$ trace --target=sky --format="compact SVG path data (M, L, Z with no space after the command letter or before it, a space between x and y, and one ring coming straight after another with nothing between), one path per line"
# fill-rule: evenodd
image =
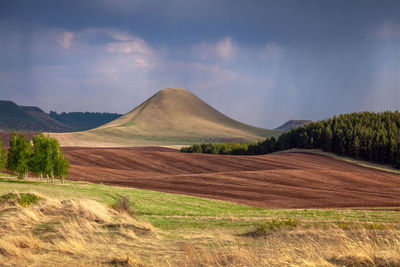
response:
M126 113L163 88L175 87L189 90L223 113L239 121L265 128L274 128L291 119L319 120L347 112L400 110L400 0L368 0L203 0L199 1L181 0L71 0L67 1L43 0L0 0L0 99L14 101L19 104L37 106L48 112L92 111Z

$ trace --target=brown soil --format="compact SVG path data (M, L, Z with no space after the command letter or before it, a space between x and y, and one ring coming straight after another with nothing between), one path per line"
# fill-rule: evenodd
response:
M289 153L254 156L234 156L199 154L185 154L172 149L146 147L148 148L64 148L66 157L70 160L71 165L70 174L70 180L82 180L91 182L153 190L212 198L263 207L280 208L311 208L400 206L400 175L369 168L319 155L296 153Z

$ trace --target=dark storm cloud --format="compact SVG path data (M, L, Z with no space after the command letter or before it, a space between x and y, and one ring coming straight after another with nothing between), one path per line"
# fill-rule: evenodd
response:
M0 1L0 98L8 98L27 104L37 104L48 110L90 110L126 112L156 91L165 87L184 87L194 92L211 104L234 118L265 127L276 127L285 120L297 118L319 119L343 112L370 110L398 109L400 101L400 1L341 0L275 1L204 0L200 1L133 1L129 0L43 1Z
M361 0L323 1L319 0L301 1L297 0L285 1L244 1L238 0L168 1L160 0L156 1L106 0L86 0L56 1L52 0L18 1L3 1L0 5L0 16L6 18L37 22L71 30L80 30L89 26L96 27L114 27L131 31L149 40L165 42L174 42L178 43L187 40L207 40L220 37L221 33L246 42L264 42L272 39L284 42L305 42L308 46L310 40L319 43L359 40L368 28L381 19L390 20L399 20L400 1L379 1Z

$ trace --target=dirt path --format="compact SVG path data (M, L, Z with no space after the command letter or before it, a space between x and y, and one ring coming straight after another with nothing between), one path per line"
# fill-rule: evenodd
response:
M198 154L185 154L169 148L151 148L64 148L66 156L71 161L70 179L153 190L219 199L263 207L286 208L368 207L400 206L400 176L396 174L375 170L324 156L298 153L291 153L254 156L233 156Z

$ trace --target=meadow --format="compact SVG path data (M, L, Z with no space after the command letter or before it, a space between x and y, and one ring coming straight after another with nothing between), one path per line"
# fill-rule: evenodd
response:
M265 209L216 200L182 195L80 182L54 183L40 183L33 179L20 180L5 174L0 176L0 260L4 266L27 265L39 266L48 265L65 266L75 264L82 266L90 265L119 266L297 266L396 266L400 264L400 208L314 209ZM34 203L15 201L10 196L21 200L26 192L40 198Z

